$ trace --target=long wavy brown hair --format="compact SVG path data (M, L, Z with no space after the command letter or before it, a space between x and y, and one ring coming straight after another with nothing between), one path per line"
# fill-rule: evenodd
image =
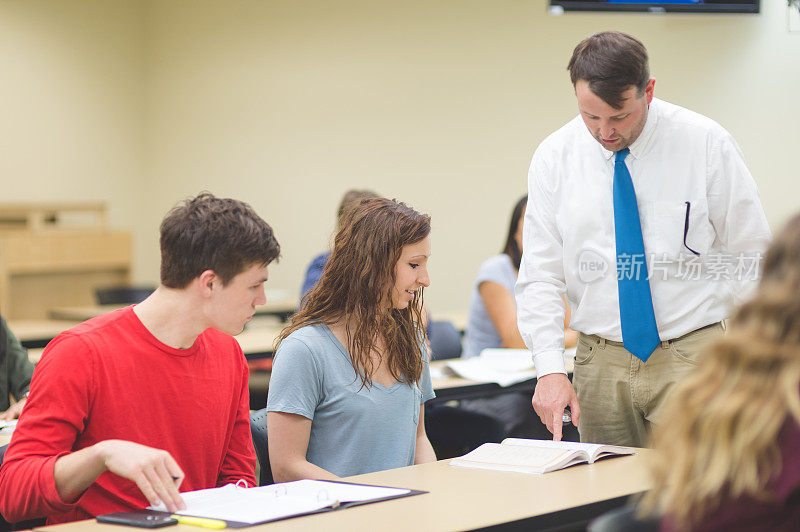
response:
M419 382L423 367L423 346L425 331L422 321L423 289L419 289L408 306L403 309L390 308L395 280L395 268L404 246L420 242L430 234L430 218L399 201L382 198L362 199L349 206L342 215L331 254L320 279L306 297L302 306L276 340L276 347L293 332L306 325L344 323L347 337L347 348L354 368L362 380L362 386L371 386L373 373L377 369L369 353L376 352L380 340L384 346L387 366L392 376L399 381L410 383Z
M742 497L769 499L768 485L781 470L780 435L787 424L800 423L800 216L795 216L777 236L764 258L761 281L752 298L741 306L730 321L727 334L709 347L697 371L677 388L670 400L668 410L654 432L653 444L659 453L653 469L655 485L643 501L643 511L668 515L678 529L690 530L719 508L722 503Z

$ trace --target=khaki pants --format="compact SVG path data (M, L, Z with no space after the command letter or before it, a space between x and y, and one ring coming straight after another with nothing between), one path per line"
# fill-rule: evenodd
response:
M628 352L620 342L612 342L595 335L579 334L573 378L573 384L577 393L581 412L578 428L582 442L598 443L642 447L647 445L650 425L658 423L665 401L673 385L691 373L699 363L702 349L708 342L722 335L724 327L717 323L687 334L677 339L661 342L645 363Z

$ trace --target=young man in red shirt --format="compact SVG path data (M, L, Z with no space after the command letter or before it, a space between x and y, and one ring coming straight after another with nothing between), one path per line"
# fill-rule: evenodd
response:
M170 512L185 507L178 492L214 487L242 480L253 487L255 456L249 428L248 369L240 347L231 335L239 334L255 312L256 306L265 302L264 287L268 264L278 257L280 249L269 225L245 203L204 193L173 208L161 223L161 286L143 302L90 320L61 334L48 345L34 373L28 400L0 470L0 512L9 522L46 517L49 524L77 520L111 512L129 510L164 502Z

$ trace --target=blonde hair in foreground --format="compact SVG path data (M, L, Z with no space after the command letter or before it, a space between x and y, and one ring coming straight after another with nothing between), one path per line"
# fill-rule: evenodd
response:
M733 500L743 496L761 499L770 498L764 487L781 471L779 436L785 423L800 423L800 216L795 216L776 237L763 261L761 281L751 299L738 309L730 321L727 334L708 348L697 371L676 388L663 418L654 431L653 443L659 454L653 467L654 487L642 500L642 510L670 516L678 529L691 529L716 510L723 500Z

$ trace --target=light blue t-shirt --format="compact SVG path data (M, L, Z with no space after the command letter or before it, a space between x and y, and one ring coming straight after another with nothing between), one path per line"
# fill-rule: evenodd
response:
M489 316L479 291L479 285L485 281L495 282L508 289L513 296L514 288L517 278L517 272L508 255L500 254L485 261L480 268L472 292L466 329L462 358L477 357L484 348L500 348L503 341Z
M399 381L388 388L376 382L362 388L362 381L353 368L349 355L327 326L319 324L301 327L282 341L276 353L268 390L267 410L302 415L312 421L306 460L338 476L347 476L413 465L420 405L435 397L431 384L429 368L426 360L419 383L411 385Z

